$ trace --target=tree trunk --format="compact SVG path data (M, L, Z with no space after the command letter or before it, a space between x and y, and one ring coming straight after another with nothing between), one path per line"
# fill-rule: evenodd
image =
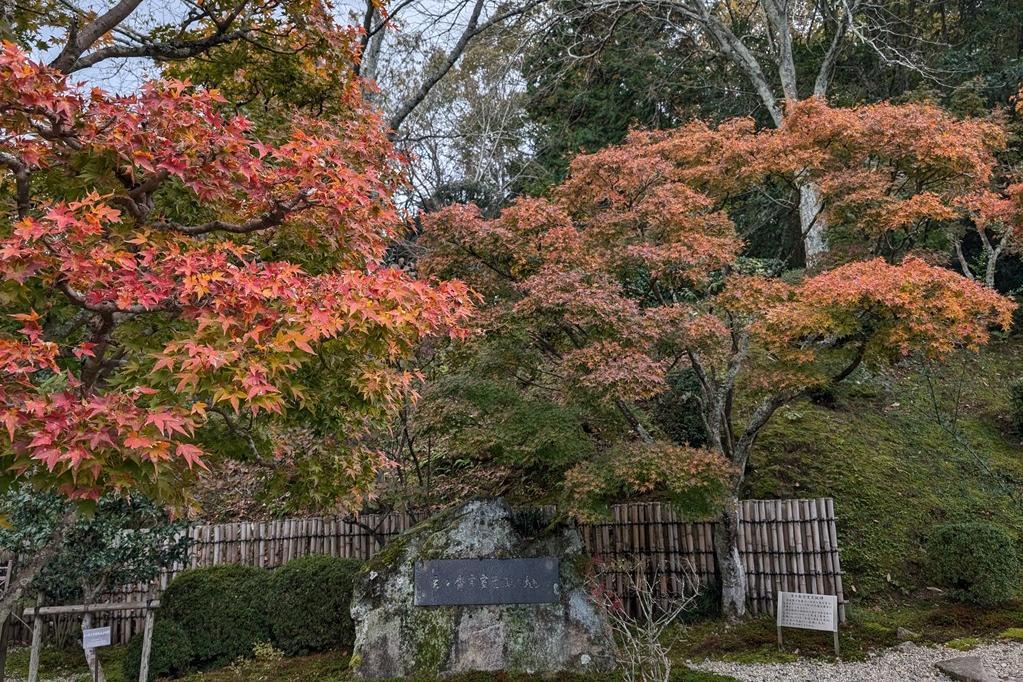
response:
M823 212L823 202L820 187L814 183L810 182L799 186L800 200L799 209L800 225L805 255L806 266L811 269L819 265L823 256L828 250L825 234L827 225Z
M37 549L25 562L18 562L17 574L9 578L7 588L0 600L0 623L6 622L14 608L36 576L62 548L64 534L73 524L76 518L76 510L72 507L65 512L56 522L45 544Z
M10 646L11 634L11 630L16 626L15 617L9 617L2 625L2 632L0 632L0 682L4 682L6 678L6 664ZM19 617L23 614L20 606L14 609L13 615Z
M739 551L739 503L737 494L733 494L727 503L715 531L714 544L721 586L721 606L723 615L732 620L742 617L746 612L746 578Z
M990 289L995 289L995 278L998 258L1000 254L999 249L988 254L988 260L985 269L985 286Z

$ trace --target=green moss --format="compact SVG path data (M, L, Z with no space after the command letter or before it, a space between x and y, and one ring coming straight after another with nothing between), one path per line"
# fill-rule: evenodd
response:
M982 608L938 598L914 597L916 598L878 599L869 608L852 604L847 608L848 622L840 626L840 647L843 660L866 660L871 653L897 644L896 632L899 626L921 634L920 643L939 644L951 641L994 637L1010 628L1017 628L1023 621L1023 601L997 607ZM720 659L746 663L787 661L797 649L800 657L833 659L832 639L828 634L787 628L784 633L785 653L777 652L775 624L771 617L753 618L735 624L722 620L704 620L679 628L676 643L672 649L672 658L680 664L688 660Z
M879 623L871 622L865 622L862 627L865 633L878 638L888 638L895 635L895 630Z
M1023 628L1019 627L1014 628L1009 628L999 633L999 637L1005 639L1023 640Z
M206 671L181 678L181 682L263 682L273 680L286 680L290 682L356 682L356 678L348 671L348 656L341 652L327 652L308 656L288 658L274 661L261 661L249 660L240 662L218 670Z
M834 402L825 406L805 400L781 411L759 438L750 463L746 495L753 498L834 497L847 596L858 597L897 592L908 593L927 586L925 568L925 540L936 523L985 519L1015 529L1023 528L1023 511L1012 499L1007 481L1023 480L1023 466L1018 437L1012 434L1008 421L1010 409L1007 384L1020 373L1023 339L995 343L981 354L955 357L928 381L920 371L906 367L896 376L878 376L862 371L834 393ZM956 425L959 436L954 437L937 421L930 388L936 389L941 416L947 426L956 407L954 394L961 383L962 392Z
M455 610L447 607L427 607L410 610L408 617L402 624L402 641L405 649L403 653L411 662L409 669L412 674L437 674L445 662L453 643Z
M669 682L734 682L735 678L732 677L709 672L694 670L689 668L673 669Z
M41 650L40 661L40 676L43 681L51 678L72 679L89 679L89 669L81 649L77 648L62 649L46 647ZM127 649L126 644L101 648L99 655L108 682L135 682L124 676L122 668ZM14 647L9 650L5 671L9 679L27 678L30 653L29 647Z
M504 634L506 645L506 659L511 670L522 671L534 670L541 667L542 662L552 658L551 645L561 637L564 627L560 606L538 605L536 606L510 606L504 612Z
M980 644L980 639L976 637L964 637L956 639L950 641L945 644L947 647L961 651L968 651L974 648Z

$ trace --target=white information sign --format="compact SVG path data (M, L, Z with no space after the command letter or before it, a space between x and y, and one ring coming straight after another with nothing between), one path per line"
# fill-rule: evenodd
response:
M837 616L838 604L836 596L815 594L784 592L778 592L777 625L781 627L788 627L826 631L833 631L837 629Z
M83 629L83 633L82 644L84 649L92 649L111 645L111 626L98 628Z
M833 632L836 657L839 653L838 638L838 598L832 595L786 592L778 592L776 607L776 619L779 647L782 647L782 628L786 627Z

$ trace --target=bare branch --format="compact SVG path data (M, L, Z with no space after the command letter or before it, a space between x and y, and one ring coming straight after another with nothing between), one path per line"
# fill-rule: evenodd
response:
M496 14L483 23L479 22L485 0L476 0L466 27L453 47L449 50L444 59L408 98L400 104L388 121L391 131L397 131L408 116L418 107L437 84L453 67L465 51L471 40L493 27L513 17L521 15L540 4L543 0L529 0L521 5Z
M164 221L155 221L154 226L161 229L169 230L192 236L196 236L218 231L236 234L247 234L279 226L292 214L312 205L308 200L308 192L303 191L290 201L276 203L273 209L259 216L242 223L232 223L220 220L215 220L197 225L185 225Z
M66 73L70 72L72 67L78 60L80 56L105 34L123 21L141 4L142 0L121 0L113 7L80 30L73 23L69 33L67 42L58 56L50 63L50 67Z

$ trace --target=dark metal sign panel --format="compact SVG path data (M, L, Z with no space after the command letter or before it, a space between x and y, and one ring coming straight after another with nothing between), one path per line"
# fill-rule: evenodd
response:
M559 559L554 557L506 559L447 559L416 562L414 569L415 606L553 603L560 599L560 574Z

